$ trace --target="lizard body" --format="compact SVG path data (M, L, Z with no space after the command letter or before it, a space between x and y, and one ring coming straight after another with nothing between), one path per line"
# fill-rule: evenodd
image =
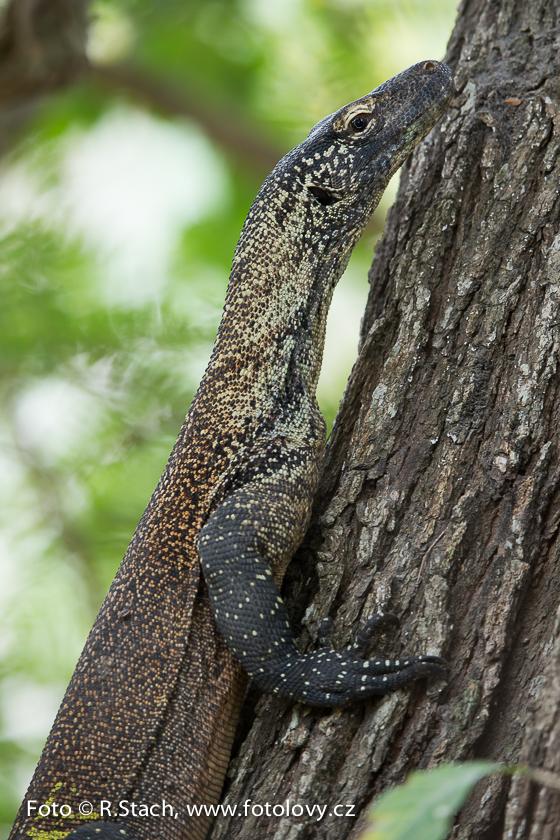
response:
M11 840L61 840L66 837L129 837L134 840L202 840L209 826L206 817L188 817L186 806L219 800L248 671L262 689L318 706L335 706L380 694L419 678L441 673L441 659L427 656L388 662L363 659L357 646L301 654L296 648L278 588L286 567L307 526L325 442L325 425L315 398L331 295L351 252L392 174L442 114L452 93L450 70L438 62L424 62L408 69L364 97L320 121L303 143L283 158L264 183L249 212L233 260L224 311L211 359L165 470L141 520L86 643L10 836ZM146 818L80 826L77 803L87 799L95 805L101 800L174 804L178 819ZM54 800L71 805L71 819L27 815L27 802Z

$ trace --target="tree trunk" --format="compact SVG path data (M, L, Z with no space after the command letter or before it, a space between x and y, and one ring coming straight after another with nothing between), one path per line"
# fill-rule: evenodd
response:
M370 274L371 292L363 324L361 348L329 447L314 523L288 582L292 603L307 606L305 625L311 629L324 614L335 617L334 643L344 645L364 618L381 606L401 615L401 636L383 643L388 654L442 652L451 665L447 687L401 691L360 707L327 714L267 698L258 700L255 718L233 764L228 803L292 803L354 806L354 816L327 816L321 821L260 816L219 818L212 838L358 838L366 810L378 793L403 780L411 769L475 757L527 763L560 773L560 631L558 558L560 417L558 395L560 245L559 218L560 85L558 55L560 0L464 0L447 56L456 73L456 104L413 157L403 175L399 195ZM547 840L560 837L560 794L522 779L496 778L480 784L457 820L453 838ZM309 589L314 580L316 592L309 606Z

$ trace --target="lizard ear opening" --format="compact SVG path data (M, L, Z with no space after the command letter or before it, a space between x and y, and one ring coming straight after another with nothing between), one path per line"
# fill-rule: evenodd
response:
M309 193L323 206L328 206L339 200L340 196L330 190L317 186L308 186Z

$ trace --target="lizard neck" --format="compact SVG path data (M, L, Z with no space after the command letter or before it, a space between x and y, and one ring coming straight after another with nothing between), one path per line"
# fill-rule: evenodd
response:
M315 394L322 361L326 321L334 287L346 263L344 255L337 251L335 259L330 259L322 248L310 247L305 238L309 208L296 191L290 194L282 193L280 202L269 183L261 192L250 211L235 254L224 311L213 353L201 388L215 395L222 405L227 403L231 420L248 428L263 428L271 433L315 438L324 436L324 424L317 406Z

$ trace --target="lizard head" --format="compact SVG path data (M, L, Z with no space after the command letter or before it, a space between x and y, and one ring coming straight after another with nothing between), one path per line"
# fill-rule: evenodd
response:
M347 105L320 121L311 131L306 139L279 163L276 174L288 191L299 192L312 216L308 221L308 230L322 235L327 227L343 250L350 248L368 220L390 178L418 143L429 131L444 112L454 91L451 72L447 65L434 61L424 61L411 67L387 81L367 95ZM328 235L332 245L336 242Z
M299 145L282 158L265 181L249 212L234 256L228 301L238 294L255 297L256 305L262 306L262 295L255 293L255 288L271 296L271 311L277 300L277 289L282 288L283 306L293 305L294 311L289 317L282 308L282 319L297 319L304 310L308 321L313 311L322 325L330 302L330 294L344 270L352 249L368 221L392 175L443 114L454 92L451 71L447 65L434 61L423 61L393 77L368 94L343 107L319 122Z

